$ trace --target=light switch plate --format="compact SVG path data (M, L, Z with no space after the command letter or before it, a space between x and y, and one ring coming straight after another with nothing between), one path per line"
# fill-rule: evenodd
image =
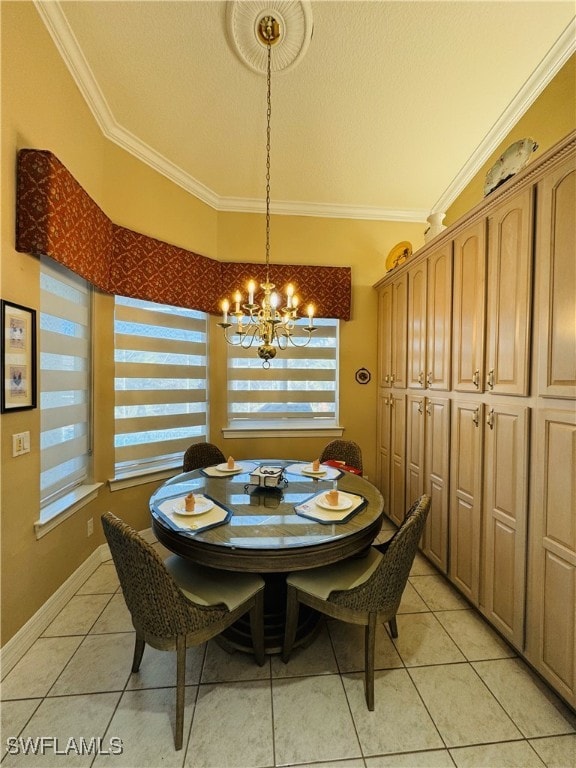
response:
M30 431L25 432L13 434L13 453L12 451L13 458L30 452Z

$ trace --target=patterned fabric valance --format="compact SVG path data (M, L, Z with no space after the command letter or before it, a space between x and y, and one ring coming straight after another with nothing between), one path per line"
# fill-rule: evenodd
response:
M201 310L214 314L220 314L220 300L237 288L243 288L251 278L261 283L265 277L263 264L220 262L116 225L109 219L56 157L47 150L22 149L18 154L17 185L16 251L49 256L83 277L105 292ZM302 299L315 305L316 316L350 320L351 288L351 269L347 267L333 267L273 264L270 268L270 278L280 291L291 281Z

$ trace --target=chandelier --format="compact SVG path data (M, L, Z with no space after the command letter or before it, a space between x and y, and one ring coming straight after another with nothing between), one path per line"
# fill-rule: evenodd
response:
M308 326L298 326L300 331L304 331L306 335L294 337L300 301L291 284L286 286L284 300L275 290L275 285L270 282L270 193L271 55L272 45L280 39L280 25L274 16L267 15L262 17L257 27L260 42L267 46L267 132L266 155L266 220L265 281L260 286L263 292L259 303L255 302L256 283L253 279L248 282L246 303L239 289L234 292L234 310L228 298L223 300L221 306L223 314L222 321L218 324L223 330L225 339L228 344L246 349L256 346L258 355L263 361L263 368L270 368L270 360L276 356L277 349L284 350L290 345L301 347L308 345L315 329L313 322L315 308L310 303L307 308ZM285 300L285 305L281 307L280 303Z

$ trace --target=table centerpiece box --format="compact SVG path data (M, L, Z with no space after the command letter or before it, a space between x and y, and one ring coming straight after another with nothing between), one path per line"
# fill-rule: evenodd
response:
M250 479L249 484L265 488L277 488L283 480L283 467L275 466L267 466L263 465L258 467L250 473Z

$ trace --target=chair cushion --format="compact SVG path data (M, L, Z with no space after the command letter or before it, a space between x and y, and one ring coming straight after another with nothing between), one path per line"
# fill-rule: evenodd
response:
M377 568L382 558L382 554L372 547L365 557L353 558L326 566L304 571L294 572L287 577L287 583L307 594L326 600L332 591L346 590L356 587L365 582Z
M224 571L197 565L177 555L171 555L164 562L165 566L176 582L183 593L190 601L199 605L209 606L223 604L231 611L247 600L264 586L264 580L258 575L254 574Z

